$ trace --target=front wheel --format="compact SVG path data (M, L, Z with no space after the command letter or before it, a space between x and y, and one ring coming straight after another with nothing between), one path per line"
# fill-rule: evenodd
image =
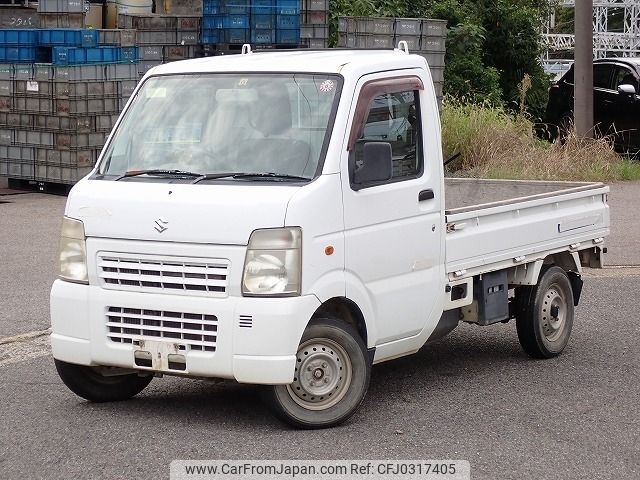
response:
M266 387L265 394L267 401L277 416L289 424L301 428L325 428L340 424L353 415L363 400L369 385L371 366L367 353L366 346L354 328L338 319L324 318L312 321L304 332L297 354L297 359L293 384Z
M559 355L565 348L569 340L573 323L574 313L573 293L570 281L565 271L559 267L553 266L541 272L541 277L537 285L532 287L521 287L517 290L516 297L518 308L516 319L517 334L522 347L527 354L534 358L549 358Z
M92 367L73 364L55 359L55 366L60 377L67 387L75 394L87 400L94 402L106 402L126 400L131 398L142 391L153 379L152 375L125 374L121 375L104 375L98 370Z

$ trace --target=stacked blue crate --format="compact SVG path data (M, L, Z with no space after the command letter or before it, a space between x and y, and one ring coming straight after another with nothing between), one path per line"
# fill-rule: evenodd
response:
M261 45L277 44L290 45L296 45L300 43L300 0L204 0L203 7L202 34L202 41L204 45L217 44L240 44L249 42Z
M99 46L99 31L89 29L59 29L0 29L0 62L15 63L46 63L70 65L94 63L133 62L138 61L138 52L136 47L109 47Z

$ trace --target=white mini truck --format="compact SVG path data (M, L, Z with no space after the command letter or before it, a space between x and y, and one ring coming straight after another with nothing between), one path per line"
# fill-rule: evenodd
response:
M92 173L76 184L69 195L62 227L60 276L51 290L52 348L58 373L65 384L80 397L97 402L129 399L144 389L156 375L225 379L264 386L263 393L278 416L299 428L331 427L351 417L365 397L373 364L415 353L426 343L450 332L461 322L489 325L515 319L521 347L533 358L548 358L560 354L567 344L582 287L581 266L600 267L604 241L609 232L608 187L601 184L444 179L438 106L428 65L423 58L401 49L390 51L325 50L252 53L248 46L241 55L189 60L155 67L144 77L120 117Z

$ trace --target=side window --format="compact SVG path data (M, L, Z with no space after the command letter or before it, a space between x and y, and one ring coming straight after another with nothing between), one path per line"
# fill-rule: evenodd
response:
M616 72L614 78L613 89L617 90L618 86L624 84L633 85L638 91L638 83L635 76L631 70L625 67L620 66L616 68Z
M613 66L605 64L595 64L594 67L594 74L593 78L594 82L594 88L611 89L611 81Z
M364 145L368 142L387 142L391 145L393 165L393 172L391 182L418 176L422 170L422 155L420 137L420 128L418 96L418 91L403 91L395 93L387 93L375 97L370 104L362 136L357 140L354 151L356 168L362 164Z

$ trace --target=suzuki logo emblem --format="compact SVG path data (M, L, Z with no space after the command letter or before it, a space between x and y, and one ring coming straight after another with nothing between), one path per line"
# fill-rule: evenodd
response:
M163 217L159 217L155 222L155 229L158 233L162 233L169 228L167 226L169 222Z

